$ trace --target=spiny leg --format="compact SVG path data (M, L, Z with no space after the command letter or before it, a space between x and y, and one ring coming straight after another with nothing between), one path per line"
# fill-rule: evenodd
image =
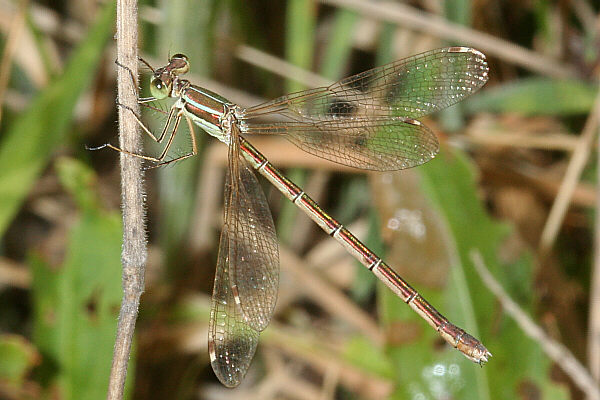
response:
M122 149L109 143L108 143L95 147L90 147L86 145L86 150L94 151L103 149L108 148L116 151L122 153L135 157L150 161L157 163L157 164L162 162L157 158L140 154L135 153L125 150Z
M197 150L197 143L194 131L193 125L190 119L186 117L186 121L188 125L192 144L192 152L188 153L168 161L163 161L154 166L149 168L154 168L163 166L183 160L196 155L198 151ZM169 147L172 140L172 136L168 145ZM179 119L177 123L179 125Z
M192 122L187 117L186 120L190 132L190 136L192 144L192 151L188 153L170 160L164 161L169 149L171 146L179 124L183 115L179 114L177 118L168 142L163 152L159 158L144 155L127 151L108 143L97 147L85 147L89 150L100 150L105 148L109 148L122 153L149 161L153 162L156 164L145 169L151 169L163 166L183 160L196 155L198 151L197 148L197 143Z
M151 106L145 104L157 100L154 96L143 98L139 97L139 93L137 91L135 94L138 99L138 104L144 105L148 107L157 111L165 113L164 111ZM133 73L130 68L124 65L117 60L115 60L115 64L120 67L128 71L128 72L133 83L135 87L136 81ZM138 60L142 62L148 68L154 73L154 68L147 62L143 58L139 57ZM122 105L118 102L117 100L117 105ZM121 106L125 107L124 105Z
M167 143L165 146L163 151L159 159L163 161L172 145L174 139L181 120L183 114L182 110L177 110L177 114L171 134ZM161 142L163 138L170 123L173 117L175 108L172 108L160 138Z
M109 143L95 147L85 147L89 150L100 150L105 148L109 148L116 151L136 157L156 163L154 167L163 165L189 157L195 154L197 150L196 151L195 137L192 141L193 147L193 152L166 162L164 160L172 143L182 116L181 110L174 107L171 110L169 114L169 118L158 140L155 137L150 131L130 108L121 104L120 106L131 111L142 128L156 141L160 143L163 139L174 115L176 115L175 123L168 142L159 158L143 155L122 149ZM192 133L191 132L193 138L193 131Z
M138 60L144 64L152 71L153 74L155 72L154 68L144 59L140 57L138 57Z
M123 64L117 59L114 61L116 65L126 70L129 74L134 88L137 86L137 83L133 73L131 69L127 66ZM139 93L134 89L134 93L136 97L139 97Z
M119 60L114 60L115 64L120 67L128 71L130 77L134 87L137 85L134 75L131 69L123 64ZM143 98L139 97L139 92L136 91L135 94L138 99L138 104L143 104L157 100L154 96ZM150 64L140 57L138 60L142 62L154 73L154 68ZM119 104L118 100L116 104ZM150 107L153 108L155 107Z
M164 139L171 123L172 119L176 117L168 142L159 158L144 155L125 150L108 143L95 147L86 146L86 150L99 150L107 148L132 156L156 163L156 165L147 168L150 169L169 164L174 163L193 156L197 154L197 143L194 132L193 125L190 120L186 117L186 121L189 127L192 144L192 150L191 152L167 161L164 160L172 144L180 122L183 115L182 110L172 106L168 113L168 117L166 122L158 139L149 128L144 123L132 108L117 101L117 106L130 111L143 131L157 143L161 143ZM147 98L138 98L138 103L145 107L161 113L167 114L167 112L146 103L157 100L153 97ZM133 82L135 82L132 70L115 59L115 63L128 71ZM154 72L154 70L143 58L138 59Z
M133 73L130 68L121 63L117 58L115 61L116 65L128 71L133 82L135 83L135 79ZM153 73L155 72L155 69L144 59L138 56L138 60L141 62Z
M138 98L138 103L141 104L151 102L156 100L156 98L152 96L151 97L143 98ZM138 57L138 60L144 64L154 75L155 71L155 70L147 61L140 57Z
M172 111L169 112L169 116L167 122L162 130L161 135L157 138L154 134L143 122L140 117L136 114L132 108L121 103L117 102L117 106L129 111L130 111L138 124L147 135L154 141L160 144L164 138L167 129L170 123ZM143 105L149 107L158 111L157 107L153 107L142 104Z
M170 122L171 114L159 138L157 138L149 128L142 122L140 117L132 108L128 106L123 104L117 99L116 105L130 111L134 117L136 121L143 131L155 141L159 143L164 139L164 136ZM164 111L152 106L145 104L146 103L156 100L154 97L140 98L137 92L135 94L138 99L138 104L145 106L157 111L165 113ZM120 67L126 70L129 74L132 81L135 86L135 78L130 68L124 65L119 61L115 59L115 64ZM145 64L153 73L154 70L146 61L141 58L138 59Z

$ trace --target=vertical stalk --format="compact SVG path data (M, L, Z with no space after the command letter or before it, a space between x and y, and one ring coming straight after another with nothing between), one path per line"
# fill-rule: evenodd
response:
M144 287L144 274L147 255L145 231L144 192L140 159L120 153L123 220L122 281L123 293L108 390L107 399L114 400L123 398L126 377L140 297ZM139 107L137 101L138 74L137 31L137 5L135 0L117 0L117 60L120 67L117 67L118 93L119 102L126 107L119 107L119 141L122 149L138 153L141 147L137 123L130 109L139 114Z

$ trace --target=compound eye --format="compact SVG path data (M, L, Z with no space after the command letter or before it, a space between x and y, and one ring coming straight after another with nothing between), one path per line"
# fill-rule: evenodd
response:
M177 53L171 57L171 61L175 59L182 59L186 61L186 62L188 61L188 57L184 54L180 53Z
M153 77L150 84L150 89L151 95L157 99L163 99L167 97L168 97L170 91L170 87L166 85L163 81L155 77Z
M179 53L172 56L170 60L171 70L174 74L179 75L184 74L188 72L190 67L189 64L189 60L187 56L183 54Z

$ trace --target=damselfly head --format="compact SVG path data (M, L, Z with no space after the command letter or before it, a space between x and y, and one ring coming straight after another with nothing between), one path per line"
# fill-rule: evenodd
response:
M175 84L176 92L180 86L175 83L178 79L178 75L186 74L189 70L189 64L188 57L183 54L179 53L170 57L169 62L166 66L156 69L151 80L150 89L152 96L158 99L163 99L172 94L172 90ZM172 95L177 95L176 93Z

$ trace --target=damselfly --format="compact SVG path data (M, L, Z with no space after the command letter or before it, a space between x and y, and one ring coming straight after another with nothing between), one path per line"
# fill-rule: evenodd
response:
M168 112L167 123L157 137L137 118L144 131L159 143L168 138L160 157L135 154L108 144L103 146L163 165L195 155L197 150L192 122L229 146L225 193L224 222L220 239L209 325L209 352L212 366L219 380L228 387L237 386L246 374L256 349L260 332L267 327L273 314L279 287L279 251L273 220L264 195L252 170L254 168L393 291L434 328L449 343L474 362L482 364L492 355L481 342L450 322L386 264L337 221L326 213L301 189L285 177L241 135L253 134L282 135L306 152L340 164L367 170L388 171L415 167L432 159L438 151L438 138L418 118L453 105L478 90L488 80L488 68L484 54L474 49L463 47L451 47L426 52L343 79L329 86L293 93L250 108L243 108L212 92L181 78L189 69L189 59L183 54L173 55L166 66L153 70L150 88L152 97L139 100L143 103L171 97L177 99ZM189 124L192 144L191 152L171 160L166 158L182 118ZM270 123L263 120L276 115L278 119Z

